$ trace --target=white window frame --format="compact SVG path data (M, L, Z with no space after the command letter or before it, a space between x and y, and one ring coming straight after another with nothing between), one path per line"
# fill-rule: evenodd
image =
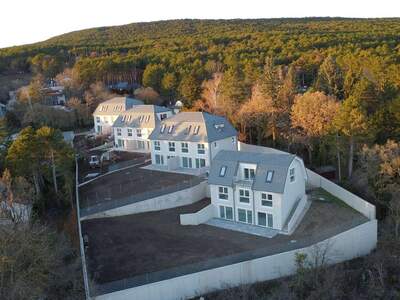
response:
M122 128L117 128L117 136L121 136L122 134Z
M219 177L225 177L227 169L227 166L221 166L219 174Z
M136 136L138 137L142 137L142 131L139 127L137 130L136 128Z
M221 206L223 205L219 206L219 217L223 219L229 220L233 220L233 216L234 212L233 213L233 208L229 206ZM227 215L228 215L227 212L229 208L231 213L231 218L228 218Z
M290 182L292 183L295 182L295 168L291 168L289 171Z
M205 144L197 144L197 153L200 154L205 154Z
M250 202L250 190L246 189L239 189L239 202L242 203L249 204ZM243 201L244 199L248 199L248 201Z
M245 180L254 180L256 171L255 170L254 168L244 168L243 171L243 175ZM248 171L247 177L246 175L246 171Z
M188 153L189 151L189 147L187 142L182 142L181 145L181 152L184 153Z
M218 198L221 200L229 200L228 188L223 186L219 186L218 189Z
M161 146L160 141L154 141L154 145L153 143L154 147L154 150L159 151L161 150Z
M240 208L238 208L237 211L237 219L239 222L249 224L253 224L253 211L251 210ZM239 215L240 217L240 211L244 211L246 219L245 221L241 220L240 221Z
M195 161L195 165L197 169L202 168L206 166L206 160L203 158L196 158Z
M175 147L175 142L168 142L169 151L171 152L175 152L176 148Z
M127 131L127 135L130 137L134 136L133 135L133 130L130 128L128 128Z
M261 196L261 206L266 207L273 207L273 198L272 194L262 193Z

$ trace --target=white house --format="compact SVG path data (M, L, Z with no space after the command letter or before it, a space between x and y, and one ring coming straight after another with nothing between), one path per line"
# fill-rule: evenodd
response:
M301 214L296 212L297 208L303 209L307 200L305 193L305 187L307 179L307 173L302 159L294 155L289 154L261 153L234 151L220 151L213 161L208 180L211 197L211 204L214 208L214 215L223 219L261 226L283 231L287 230L288 225L294 215L297 219Z
M131 108L135 105L143 105L143 102L139 100L126 97L116 97L109 100L103 102L99 104L93 114L94 120L94 125L95 133L100 135L103 134L105 135L112 134L112 126L113 124L120 114Z
M152 143L151 148L151 157L153 165L160 169L173 170L179 169L198 174L204 173L208 170L211 161L217 154L220 150L237 150L237 133L235 129L224 117L213 115L203 112L181 112L160 122L152 133L149 138Z
M120 114L117 118L113 125L113 131L115 147L121 150L140 152L150 152L150 145L149 136L157 125L163 120L172 116L172 112L169 108L153 105L135 105L134 107Z

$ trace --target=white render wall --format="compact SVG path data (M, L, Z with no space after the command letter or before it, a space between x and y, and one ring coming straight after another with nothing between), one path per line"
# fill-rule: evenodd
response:
M301 199L305 195L306 177L306 171L302 162L300 159L295 158L292 162L289 168L287 175L285 187L282 202L282 227L286 221L288 216L296 202L296 200ZM290 183L290 176L289 171L293 167L295 170L295 181Z
M173 152L169 151L169 141L164 140L160 140L160 150L155 150L154 147L154 139L151 143L151 154L152 164L155 164L155 154L164 155L164 166L167 166L167 157L170 156L179 157L179 167L182 167L182 157L188 157L192 158L192 168L195 168L196 164L195 159L197 158L201 158L205 159L205 163L206 167L210 167L209 150L209 143L200 143L179 141L175 141L175 151ZM205 144L205 154L198 154L198 144ZM182 152L182 143L188 143L188 152Z
M260 258L250 260L222 267L186 275L154 283L136 287L95 297L96 300L104 300L108 299L116 300L135 299L158 300L177 300L197 297L203 294L217 290L224 289L231 286L236 286L274 279L293 274L297 271L295 261L296 253L305 253L311 256L316 246L312 245L307 247ZM331 264L338 263L368 254L376 247L377 239L377 220L372 220L337 235L329 239L316 244L319 247L329 247L327 263Z
M223 139L210 143L211 160L212 159L213 159L218 152L222 150L231 150L235 151L238 150L238 143L236 135L235 137L230 137Z
M86 217L81 218L81 220L109 217L113 217L155 211L167 209L187 205L192 204L208 196L207 195L208 185L206 181L204 181L199 184L189 188L172 193L149 199L141 201L135 203L112 209L99 213L93 214Z
M115 121L118 117L118 115L116 114L112 114L108 115L93 115L94 119L94 128L96 133L99 134L112 134L112 126ZM102 126L102 132L99 132L98 129L98 125ZM97 117L100 118L100 121L97 121Z
M206 222L212 218L216 217L217 216L217 212L214 205L213 204L209 204L209 205L198 211L194 213L182 214L180 216L180 224L183 225L198 225Z

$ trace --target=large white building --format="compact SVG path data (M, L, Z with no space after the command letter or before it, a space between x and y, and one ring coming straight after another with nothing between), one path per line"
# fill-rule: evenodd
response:
M205 173L208 169L211 161L217 154L220 150L237 150L237 132L233 126L223 117L209 114L204 112L181 112L160 122L152 133L149 138L151 142L151 154L152 164L160 169L172 170L185 169L190 172L200 174Z
M297 206L304 207L304 201L307 201L305 190L307 175L305 167L301 158L291 154L261 153L233 151L220 151L213 161L208 180L211 196L211 203L214 207L216 216L223 219L261 226L282 231L285 230Z
M120 114L115 121L113 125L114 144L117 149L121 150L139 152L150 152L150 148L149 136L160 122L165 119L172 116L172 111L169 109L164 107L153 105L135 105L134 107Z
M109 100L100 103L96 109L93 114L94 120L94 125L95 133L101 135L108 135L112 134L112 126L120 114L131 108L135 105L141 105L144 103L139 100L126 97L116 97Z

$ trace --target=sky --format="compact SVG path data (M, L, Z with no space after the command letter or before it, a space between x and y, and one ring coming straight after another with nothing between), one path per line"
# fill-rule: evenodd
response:
M400 0L394 0L112 0L66 0L62 1L50 0L2 0L0 6L1 11L0 22L0 48L36 42L61 34L81 29L103 26L121 25L130 23L174 19L193 18L204 19L261 18L297 17L325 16L356 17L366 18L371 17L400 17Z

